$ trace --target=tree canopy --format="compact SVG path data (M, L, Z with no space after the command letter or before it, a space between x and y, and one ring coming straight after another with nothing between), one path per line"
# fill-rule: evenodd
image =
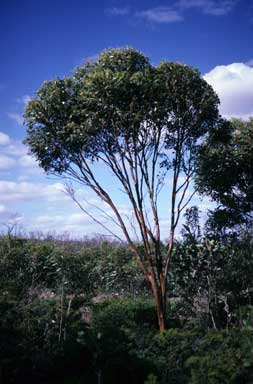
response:
M188 147L211 128L217 118L217 111L218 99L212 89L199 75L198 71L185 65L163 61L158 67L152 67L147 59L141 54L131 49L113 49L102 53L97 62L87 63L76 71L71 78L57 79L45 82L38 92L38 97L32 100L27 107L25 115L28 128L26 142L39 161L41 166L47 171L63 172L69 170L74 162L78 163L78 156L80 151L84 157L99 160L99 156L110 150L115 154L126 149L127 145L138 145L140 149L148 144L153 147L159 140L165 143L167 149L176 147L177 129L186 127L184 134L184 146ZM158 155L164 156L165 152Z

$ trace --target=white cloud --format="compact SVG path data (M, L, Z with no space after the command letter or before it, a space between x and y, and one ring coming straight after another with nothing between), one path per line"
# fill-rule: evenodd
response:
M33 156L27 154L21 156L17 158L17 165L19 173L18 181L23 181L28 180L32 178L33 180L37 177L44 177L45 179L46 174L44 170L41 168L36 160Z
M162 5L147 9L144 9L130 12L130 9L127 7L120 7L122 8L115 7L108 10L105 12L114 16L129 16L137 18L142 19L150 23L166 24L183 21L188 10L195 10L207 15L214 16L223 16L227 14L233 10L235 6L240 0L180 0L169 3L171 4L167 6Z
M12 158L4 155L0 155L0 168L1 170L5 169L9 169L14 167L16 165L16 161Z
M24 155L19 158L19 163L22 167L27 168L31 168L38 167L38 165L34 157L33 157L29 155Z
M246 64L242 63L233 63L233 64L218 66L216 67L208 73L204 75L204 79L212 86L219 96L221 104L220 109L221 114L226 117L237 117L246 119L253 115L253 68Z
M6 134L2 132L0 132L0 145L5 145L9 144L11 140L10 141L10 137Z
M183 20L183 18L179 13L178 11L170 7L157 7L149 9L138 12L136 12L135 16L142 18L149 22L162 24L160 23L171 23L178 22Z
M65 199L70 199L63 193L64 189L64 184L60 183L47 184L43 183L19 182L4 180L0 180L0 201L10 201L14 202L21 201L29 201L38 199L41 203L41 199L49 201L61 201Z
M33 180L37 177L42 177L46 175L42 168L40 168L34 157L28 154L27 153L27 148L19 141L12 140L9 136L1 132L0 133L0 144L1 148L0 161L0 169L1 171L10 169L15 167L15 173L17 182L24 181L28 180L32 178ZM4 176L3 172L1 172L1 176ZM5 172L5 176L11 176L7 175Z
M11 112L9 113L8 111L7 115L19 125L23 125L23 116L19 113L11 113Z
M39 166L34 157L28 154L27 153L27 148L20 141L16 141L12 140L9 136L1 132L0 133L0 143L1 147L0 164L0 169L7 169L16 166L17 171L23 174L18 176L18 180L24 180L32 176L41 176L46 173L42 170Z
M12 140L8 143L8 145L2 147L1 150L4 153L8 155L15 156L22 156L26 155L27 151L27 149L20 141L16 141Z
M179 0L177 6L183 10L192 9L199 9L202 13L207 14L214 16L222 16L227 14L232 11L238 1L239 0L217 0L219 1L211 0Z

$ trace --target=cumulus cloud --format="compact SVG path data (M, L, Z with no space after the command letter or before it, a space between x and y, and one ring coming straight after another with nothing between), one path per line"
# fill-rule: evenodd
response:
M22 182L18 182L6 180L0 180L0 200L3 201L15 202L20 201L30 201L38 199L39 200L43 198L49 201L55 201L67 199L69 198L63 193L64 189L64 185L61 183L56 183L50 184L42 183Z
M0 132L0 145L5 145L9 144L11 140L10 141L10 137L6 134L2 132Z
M27 153L27 149L20 141L10 140L7 145L3 145L1 148L1 152L11 156L23 156Z
M219 96L221 104L220 109L221 114L228 118L234 117L238 117L243 119L247 119L251 116L253 116L253 68L244 63L233 63L233 64L218 66L204 75L204 79L212 86Z
M21 178L25 179L31 175L41 175L44 173L37 163L34 157L28 154L27 153L27 148L23 145L21 141L16 141L11 139L6 133L0 132L0 144L1 148L0 163L0 169L6 169L11 168L15 166L17 171L22 172Z
M0 155L0 170L9 169L14 167L16 163L16 161L12 158L4 155Z
M24 155L19 158L19 164L23 167L27 168L31 168L38 167L38 165L34 157L33 157L29 155Z

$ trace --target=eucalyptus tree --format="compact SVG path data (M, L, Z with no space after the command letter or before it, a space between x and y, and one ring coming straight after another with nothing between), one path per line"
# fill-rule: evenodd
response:
M150 284L156 305L160 330L166 328L165 319L167 288L167 279L174 243L175 231L182 212L189 202L195 191L188 188L195 173L198 150L206 136L221 123L218 111L219 100L211 88L195 69L179 63L163 62L154 67L144 55L130 48L108 49L101 54L96 62L88 62L74 72L72 76L45 82L39 90L36 97L29 102L25 114L27 129L26 143L45 171L69 180L73 180L92 190L112 211L110 218L120 229L139 265ZM115 177L131 207L135 219L133 231L112 193L98 174L96 163L100 163ZM161 248L161 206L159 202L161 189L171 205L167 213L169 222L167 230L168 238L166 253ZM102 217L109 217L108 212L103 213L99 206L99 215L95 217L82 204L78 199L72 186L67 189L80 208L111 233L119 238L118 232L113 231L111 225L106 226ZM134 233L140 237L141 245L137 243Z

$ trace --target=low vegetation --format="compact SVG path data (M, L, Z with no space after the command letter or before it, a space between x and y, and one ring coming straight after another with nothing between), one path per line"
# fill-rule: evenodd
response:
M253 331L252 234L248 232L223 238L207 235L195 238L186 231L175 246L170 276L171 285L166 320L168 330L159 333L155 307L149 287L127 246L100 240L80 241L70 241L25 239L4 235L0 240L0 345L0 370L3 383L107 383L188 383L253 383Z

